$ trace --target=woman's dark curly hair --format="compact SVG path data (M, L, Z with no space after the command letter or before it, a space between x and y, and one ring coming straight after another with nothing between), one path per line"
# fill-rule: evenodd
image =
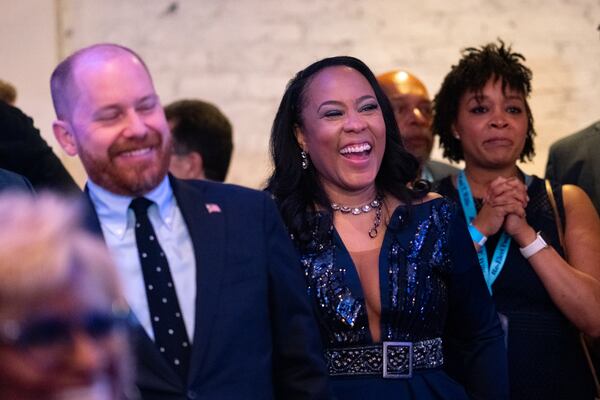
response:
M499 39L499 44L489 43L480 48L468 48L462 51L463 56L457 65L453 66L451 70L445 78L439 91L434 99L434 116L432 128L434 134L439 135L444 157L454 161L461 161L464 157L460 141L453 136L452 126L456 121L462 96L467 92L481 93L482 89L490 79L501 80L503 91L507 87L522 94L524 98L526 111L528 119L528 129L524 147L520 155L520 161L531 160L535 153L534 149L533 138L536 134L533 125L533 117L527 99L531 92L531 84L532 74L531 70L521 63L526 59L521 54L513 52L510 46L505 46L504 42Z
M272 126L270 141L270 151L274 170L267 183L267 189L276 198L283 220L299 246L310 241L313 229L312 218L317 209L324 210L331 215L331 202L324 190L316 170L311 162L306 170L302 169L301 149L296 138L294 127L303 125L301 114L307 101L305 93L315 75L327 67L344 66L352 68L365 77L373 89L381 110L386 128L386 145L381 166L375 181L378 191L390 193L408 205L415 199L423 197L430 188L425 185L416 185L414 190L405 186L410 182L415 181L419 165L417 160L402 147L398 129L390 103L370 69L359 59L347 56L337 56L317 61L298 73L288 84L280 104Z

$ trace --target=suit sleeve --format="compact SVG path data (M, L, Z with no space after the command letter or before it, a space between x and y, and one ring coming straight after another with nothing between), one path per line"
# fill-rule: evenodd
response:
M449 244L454 271L451 278L449 290L449 309L445 340L445 363L447 372L462 383L472 399L508 399L508 383L507 360L503 331L491 297L486 286L480 266L463 217L459 212L455 212L454 219L451 223Z
M0 190L4 190L7 189L23 191L23 192L31 194L36 194L30 182L23 176L4 169L0 169Z
M0 107L0 118L3 129L0 139L0 167L13 171L26 177L37 190L44 188L56 190L65 193L80 193L81 191L52 149L41 136L39 130L35 127L32 119L18 109L2 103Z
M326 369L316 322L309 302L298 256L286 232L275 205L269 196L265 194L266 210L265 215L267 230L267 248L269 260L269 301L273 338L273 347L274 383L276 399L331 399Z
M23 176L21 176L21 178L23 185L25 191L32 194L35 194L35 191L32 185L29 181L28 179Z

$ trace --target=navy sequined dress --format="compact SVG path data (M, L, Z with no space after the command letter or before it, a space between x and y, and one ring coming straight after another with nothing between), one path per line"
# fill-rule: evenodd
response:
M411 378L395 379L383 378L381 374L332 376L331 380L335 395L341 400L360 399L506 399L508 391L505 350L502 330L486 286L464 221L454 205L446 199L439 198L418 205L400 206L394 211L386 231L379 257L379 269L381 300L381 340L418 342L442 337L444 353L443 366L414 370ZM334 228L329 214L319 213L314 216L313 240L300 250L310 295L313 300L325 349L349 349L374 344L370 334L364 298L358 275L350 255Z

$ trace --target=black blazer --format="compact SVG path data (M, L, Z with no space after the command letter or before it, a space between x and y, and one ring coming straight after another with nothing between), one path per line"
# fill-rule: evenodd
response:
M598 213L600 213L600 159L599 155L600 145L600 120L590 126L574 134L555 142L551 147L546 168L546 178L556 181L562 184L574 184L581 187L588 195L592 200Z
M170 177L171 183L176 200L188 228L194 247L197 271L196 317L188 384L184 384L170 365L166 362L141 326L136 326L137 385L144 400L213 399L324 399L330 397L318 331L309 303L298 257L280 219L277 209L268 194L235 186L206 181L183 181ZM101 232L97 217L92 206L87 222L91 229Z
M33 120L19 109L0 101L0 167L13 171L26 177L38 191L42 189L48 189L70 194L82 193L81 191L52 149L41 136L39 131L34 125Z

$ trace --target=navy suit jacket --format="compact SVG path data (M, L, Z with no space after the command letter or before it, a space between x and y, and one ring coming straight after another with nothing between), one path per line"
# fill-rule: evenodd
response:
M33 189L31 184L26 178L22 176L7 170L0 168L0 190L8 190L6 189L15 190L19 190L27 192L33 193Z
M546 178L556 181L562 184L573 184L579 186L584 189L594 204L598 213L600 214L600 157L598 156L600 147L600 120L585 129L558 141L551 146L546 169Z
M284 228L274 203L268 194L235 186L206 181L183 181L170 177L173 192L186 224L194 246L197 274L196 316L188 383L184 384L164 358L141 326L135 327L137 366L136 383L144 400L215 399L329 399L327 375L317 328L308 299L298 257ZM87 222L90 228L101 233L99 222L92 206ZM207 205L218 205L209 212Z

